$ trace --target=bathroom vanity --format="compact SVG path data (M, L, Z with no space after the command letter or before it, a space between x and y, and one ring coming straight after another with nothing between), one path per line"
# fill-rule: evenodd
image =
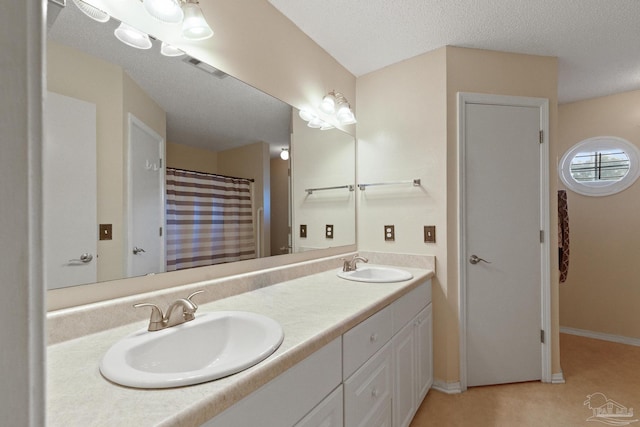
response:
M103 378L98 369L101 358L114 343L132 332L147 326L148 322L138 322L50 345L48 351L48 386L47 421L49 426L93 426L110 425L165 426L305 426L407 426L432 383L431 270L401 267L413 275L412 279L394 283L360 283L339 278L335 269L301 277L201 305L197 314L225 310L241 310L262 314L278 321L284 330L284 341L270 357L249 369L221 379L193 386L164 389L137 389L116 385ZM214 292L215 287L204 287L206 292Z

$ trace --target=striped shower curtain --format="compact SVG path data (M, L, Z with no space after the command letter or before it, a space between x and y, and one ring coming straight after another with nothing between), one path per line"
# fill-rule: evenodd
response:
M167 256L167 271L230 262L255 258L255 248L251 193L251 181L244 179L166 168L167 212L166 240Z

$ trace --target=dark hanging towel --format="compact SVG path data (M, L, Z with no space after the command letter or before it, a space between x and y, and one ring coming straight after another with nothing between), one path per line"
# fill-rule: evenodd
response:
M558 238L559 254L559 260L560 282L561 283L565 282L568 274L570 249L568 204L567 201L567 194L566 190L558 190L558 230L559 234Z

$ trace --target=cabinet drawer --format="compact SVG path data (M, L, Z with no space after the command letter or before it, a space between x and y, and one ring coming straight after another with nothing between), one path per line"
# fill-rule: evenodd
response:
M393 334L397 333L408 322L426 306L431 302L431 280L428 280L397 300L391 305L393 313Z
M343 380L352 375L360 366L386 343L392 337L392 313L390 305L362 322L347 332L343 336Z
M341 385L335 390L299 422L294 427L343 427L343 387Z
M392 360L391 343L388 343L344 383L344 413L345 427L370 426L373 419L379 414L382 407L390 407L392 392Z

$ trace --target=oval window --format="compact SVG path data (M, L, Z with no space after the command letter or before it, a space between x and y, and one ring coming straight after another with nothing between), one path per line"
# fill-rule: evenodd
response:
M592 196L604 196L614 194L624 190L634 183L639 175L640 169L638 164L640 160L640 152L637 147L622 138L607 136L590 138L582 141L575 145L563 155L559 165L559 174L562 181L569 189L580 194Z

